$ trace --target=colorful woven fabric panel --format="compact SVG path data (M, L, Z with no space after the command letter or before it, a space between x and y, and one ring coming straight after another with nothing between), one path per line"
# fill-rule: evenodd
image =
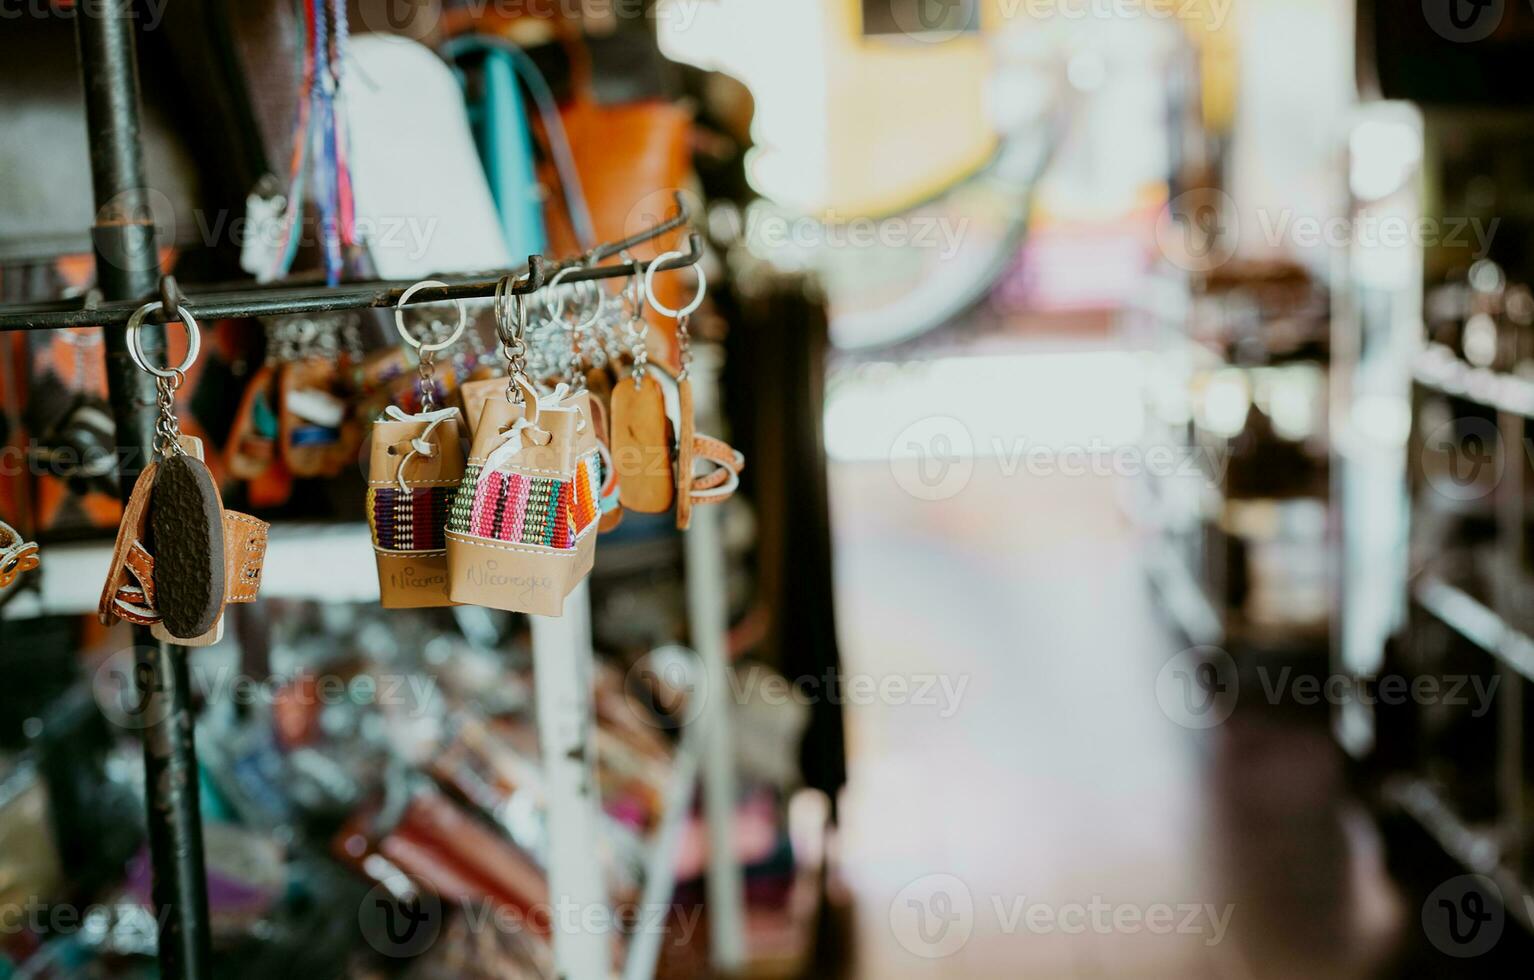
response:
M403 494L397 486L369 488L367 502L369 522L375 546L383 550L409 552L435 551L445 549L445 529L457 487L450 486L417 487Z
M588 471L587 477L592 487L598 488L598 507L601 513L611 512L619 506L619 489L617 481L613 480L611 485L604 493L600 488L605 487L609 472L609 466L602 457L594 455L582 460Z
M573 548L582 533L595 521L597 514L593 466L584 458L577 467L574 480L564 481L512 472L492 472L481 475L480 465L470 463L453 504L448 530L493 540L563 549Z

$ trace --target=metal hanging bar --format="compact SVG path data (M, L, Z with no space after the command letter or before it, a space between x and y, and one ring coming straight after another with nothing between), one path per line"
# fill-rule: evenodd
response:
M351 283L335 287L283 286L214 290L191 289L183 294L182 304L209 320L330 312L371 308L392 308L413 282L388 280ZM103 302L94 307L75 302L0 306L0 332L123 325L142 302L141 298L132 301ZM561 284L619 278L636 274L636 264L589 265L584 257L555 265L540 256L530 256L526 270L513 286L513 293L526 296L544 287L556 272L569 268ZM492 276L440 277L448 286L421 288L411 295L411 306L461 299L490 299L502 274ZM703 256L701 237L695 232L689 234L687 253L658 264L660 272L694 266ZM671 229L684 215L623 242L642 241ZM163 310L148 314L146 323L167 323L167 313ZM642 274L652 263L639 261L637 272Z
M211 975L209 928L198 776L185 649L157 641L146 628L134 628L137 720L142 723L147 833L152 866L152 900L157 913L160 975L168 980L200 980ZM138 304L155 292L160 275L153 223L147 199L140 138L134 8L129 3L81 6L75 16L83 78L96 218L92 236L97 284L103 299ZM121 496L126 500L151 451L156 413L155 390L151 377L134 366L128 353L126 331L117 330L104 333L109 394L118 445L135 451L118 454Z
M588 253L588 258L591 263L598 263L683 226L689 222L690 214L681 192L674 192L675 214L671 217L652 227L618 241L599 245ZM669 265L663 265L662 271L673 267Z

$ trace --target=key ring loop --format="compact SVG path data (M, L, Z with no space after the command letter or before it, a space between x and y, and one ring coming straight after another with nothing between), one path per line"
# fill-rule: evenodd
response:
M564 318L566 299L556 288L564 277L578 270L574 265L560 269L544 286L550 291L550 301L548 309L552 320L567 330L579 330L593 323L600 314L601 306L600 290L596 288L595 283L589 280L577 281L574 285L578 288L586 285L589 293L596 295L596 302L590 315L571 325L566 322Z
M707 286L706 276L701 266L693 266L698 282L698 289L696 294L685 306L678 310L669 309L659 301L653 289L653 283L655 274L663 263L671 259L685 257L687 253L679 250L664 252L652 260L644 274L644 289L651 307L671 318L678 319L691 314L700 307L706 294Z
M631 270L622 291L622 295L627 301L629 318L643 318L646 297L643 280L644 269L641 262L636 259L630 259Z
M404 341L424 353L442 350L454 344L463 334L467 326L469 318L465 302L461 299L451 300L456 304L458 311L458 323L450 337L445 341L430 344L417 340L409 331L404 323L403 310L410 297L423 288L434 287L448 288L448 283L436 280L424 280L416 283L404 291L397 302L394 311L397 330Z
M194 364L200 351L200 330L194 316L185 306L177 304L176 313L188 336L188 350L181 364L173 368L158 368L149 364L141 347L140 332L147 314L165 309L162 301L152 301L138 308L129 318L126 329L126 345L131 358L137 367L161 379L183 379L187 370Z
M494 321L498 338L504 347L524 343L527 319L526 298L512 289L513 277L509 274L498 280L493 299ZM516 315L513 321L513 309Z

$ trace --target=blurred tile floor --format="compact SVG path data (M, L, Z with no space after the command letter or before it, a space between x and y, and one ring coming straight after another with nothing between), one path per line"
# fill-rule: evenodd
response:
M1250 717L1244 709L1209 732L1187 730L1167 717L1154 695L1157 671L1184 646L1158 613L1141 568L1136 536L1120 511L1118 478L1007 475L999 460L979 459L967 486L947 500L918 500L895 479L889 462L833 462L830 475L835 527L839 628L846 671L873 678L846 709L851 776L843 802L838 878L851 902L842 922L851 966L837 972L855 978L1320 978L1507 975L1483 961L1449 961L1426 946L1420 924L1422 896L1389 877L1376 821L1348 793L1342 764L1320 720Z

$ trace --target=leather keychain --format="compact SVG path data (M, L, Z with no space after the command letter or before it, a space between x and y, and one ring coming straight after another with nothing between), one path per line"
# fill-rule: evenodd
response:
M126 336L129 353L136 365L155 377L158 411L153 449L157 458L139 476L123 513L99 607L100 620L108 626L122 618L150 628L158 638L189 646L208 645L219 640L225 603L253 601L258 593L269 525L250 516L224 510L215 481L201 457L201 443L181 435L173 398L201 349L197 322L184 306L175 309L188 334L188 351L180 367L165 369L147 363L138 336L146 315L164 308L160 301L140 307L128 321Z
M11 587L22 573L37 569L40 565L38 544L23 539L19 532L4 521L0 521L0 592Z
M644 292L651 306L662 314L676 319L680 369L677 375L677 416L674 426L676 436L675 451L676 526L680 531L689 528L694 504L719 503L729 498L738 485L738 476L744 465L744 456L720 440L695 432L695 409L690 375L691 355L689 326L691 316L702 304L707 288L706 276L701 266L694 267L698 280L697 293L687 304L678 309L671 309L658 300L654 291L654 276L666 260L685 256L682 251L670 251L656 257L646 271L643 282ZM712 462L714 468L700 477L697 473L698 462Z
M356 459L363 430L348 408L354 394L348 381L349 367L361 357L343 349L344 334L354 338L347 346L360 349L353 324L346 321L300 317L277 322L274 332L286 349L278 375L278 414L281 450L288 468L297 478L334 477Z
M675 487L671 464L664 393L660 383L648 373L648 324L643 316L645 291L641 287L639 300L630 311L622 330L633 360L629 376L617 382L612 393L610 448L622 506L643 513L662 513L670 508L674 499Z
M450 337L437 343L415 337L406 327L402 308L420 288L445 284L429 280L415 284L403 293L395 309L396 328L406 344L419 350L418 382L421 411L412 415L391 404L373 427L368 479L367 510L380 584L381 604L386 608L415 608L453 605L450 595L445 532L451 504L465 467L460 435L462 419L457 408L436 408L435 354L455 344L468 326L468 312L463 300L457 300L458 322Z
M561 616L565 598L590 570L594 561L600 457L585 393L571 393L563 381L547 396L540 396L526 374L525 301L510 290L510 276L497 286L495 305L497 330L509 367L504 399L487 400L477 423L470 458L453 505L446 535L452 597L455 601L545 616Z

